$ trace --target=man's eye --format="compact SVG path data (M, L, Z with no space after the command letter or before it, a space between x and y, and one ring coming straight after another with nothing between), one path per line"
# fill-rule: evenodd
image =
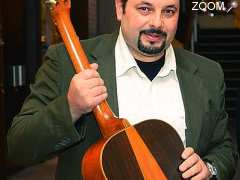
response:
M150 8L146 7L139 7L138 10L143 14L147 14L152 10Z
M174 15L175 14L175 10L169 9L165 10L164 11L164 15L168 17L170 17Z

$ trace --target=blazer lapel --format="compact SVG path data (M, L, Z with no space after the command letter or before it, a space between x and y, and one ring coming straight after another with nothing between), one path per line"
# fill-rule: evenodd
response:
M110 35L100 42L91 54L93 58L95 58L99 66L98 72L99 72L102 79L103 79L107 89L108 95L108 96L107 100L113 112L118 116L118 110L117 91L116 82L115 53L115 46L118 35L118 33L113 33L115 34Z
M181 51L175 50L176 59L177 67L177 73L183 100L185 109L185 114L187 130L186 131L186 145L195 148L193 149L197 149L198 140L200 136L202 128L202 124L203 116L207 110L206 107L207 102L206 101L206 93L201 79L198 75L197 71L198 69L195 64L194 65L191 61L195 59L185 59L188 57L183 57L181 53Z

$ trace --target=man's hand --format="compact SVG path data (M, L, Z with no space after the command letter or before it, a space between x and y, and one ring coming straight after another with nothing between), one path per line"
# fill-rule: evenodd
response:
M179 167L179 169L182 173L182 177L185 179L198 180L206 180L210 179L211 175L206 165L198 155L194 152L193 148L188 147L183 151L182 156L181 156L184 161Z
M92 69L88 69L83 71L78 74L74 75L74 76L71 81L67 95L67 97L71 114L73 122L77 122L75 121L80 118L80 116L86 113L91 112L94 107L95 107L107 98L107 91L103 81L97 71L98 67L98 65L94 63L90 65Z

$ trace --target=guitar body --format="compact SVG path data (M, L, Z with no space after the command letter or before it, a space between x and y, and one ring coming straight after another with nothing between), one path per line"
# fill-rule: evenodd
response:
M98 143L91 146L85 154L84 158L82 162L82 173L85 180L100 180L104 179L115 180L122 180L126 179L133 180L137 180L150 179L143 176L132 147L127 136L127 128L119 132L114 135L108 139L101 139ZM171 126L164 122L160 120L147 120L135 125L134 127L137 131L166 176L167 179L172 180L177 180L181 179L181 175L178 168L182 161L181 158L181 154L184 149L182 142L175 130ZM157 180L158 178L151 177L150 180Z

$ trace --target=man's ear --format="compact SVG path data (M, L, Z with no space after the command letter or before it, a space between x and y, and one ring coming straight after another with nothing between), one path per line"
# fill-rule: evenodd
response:
M122 0L115 0L115 6L116 10L117 20L121 21L122 20L123 12L123 5Z

